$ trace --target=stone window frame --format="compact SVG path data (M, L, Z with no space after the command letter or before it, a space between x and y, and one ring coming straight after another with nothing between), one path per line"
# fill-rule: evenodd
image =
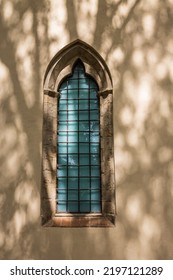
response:
M47 67L44 79L43 116L43 134L42 169L41 198L41 211L42 225L48 227L111 227L115 225L116 212L115 207L115 178L114 155L113 128L113 86L110 72L105 62L96 50L81 40L76 40L69 44L56 54ZM101 168L101 196L102 212L97 214L93 213L85 214L74 214L66 213L60 214L56 212L56 202L57 200L56 193L57 152L57 109L59 97L58 89L60 84L64 78L72 74L73 66L78 59L80 59L84 65L86 74L89 74L97 83L99 87L98 97L100 100L100 124Z

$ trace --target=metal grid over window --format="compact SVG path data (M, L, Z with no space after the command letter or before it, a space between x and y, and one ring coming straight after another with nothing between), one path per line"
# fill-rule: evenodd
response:
M72 76L65 79L59 88L60 96L58 110L58 119L57 152L57 161L58 165L57 172L57 213L97 213L101 212L100 169L100 137L99 133L100 129L99 116L99 100L97 97L98 87L95 81L89 76L85 74L84 66L81 61L78 61L74 67Z

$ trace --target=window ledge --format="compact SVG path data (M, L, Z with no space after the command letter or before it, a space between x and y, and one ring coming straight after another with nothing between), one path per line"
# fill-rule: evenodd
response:
M77 214L71 215L73 214L67 214L63 215L61 214L57 214L44 224L44 227L113 227L115 226L115 222L113 221L112 217L103 216L102 214L87 214L85 215L81 214Z

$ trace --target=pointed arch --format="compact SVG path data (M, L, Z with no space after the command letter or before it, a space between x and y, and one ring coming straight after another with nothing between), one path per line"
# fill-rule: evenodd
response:
M56 91L63 76L71 75L73 66L77 59L81 59L85 67L86 73L90 75L95 79L99 86L100 91L108 91L112 90L112 80L110 72L107 65L103 59L95 49L90 46L86 43L78 39L73 42L67 45L54 56L47 67L45 74L44 81L44 89L47 90Z
M69 226L80 227L84 226L97 227L107 227L115 225L115 191L113 141L113 108L112 103L113 99L112 80L108 67L103 59L96 50L81 40L76 40L65 47L54 56L47 67L45 72L43 90L44 88L44 108L43 131L43 148L42 181L42 197L41 201L42 211L42 224L46 226ZM80 215L65 215L57 212L56 204L57 202L57 156L59 152L57 147L58 120L58 114L60 103L60 94L58 91L63 81L69 76L71 76L75 65L80 59L85 69L85 73L95 80L98 86L97 97L99 101L100 143L100 159L101 164L100 168L101 184L101 206L102 212L98 214L92 215L84 213L80 213Z

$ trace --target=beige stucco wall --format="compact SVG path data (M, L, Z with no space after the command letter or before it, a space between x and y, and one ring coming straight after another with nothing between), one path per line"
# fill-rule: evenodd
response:
M0 165L0 259L173 259L173 127L172 123L173 115L173 32L172 28L173 20L173 0L155 0L98 0L45 0L39 1L29 0L0 0ZM115 228L98 229L90 228L71 229L53 228L42 228L40 224L40 200L43 98L42 89L43 79L46 67L52 57L64 46L77 38L81 39L91 45L101 54L107 63L112 75L114 87L114 124L115 158L117 193L117 220Z

